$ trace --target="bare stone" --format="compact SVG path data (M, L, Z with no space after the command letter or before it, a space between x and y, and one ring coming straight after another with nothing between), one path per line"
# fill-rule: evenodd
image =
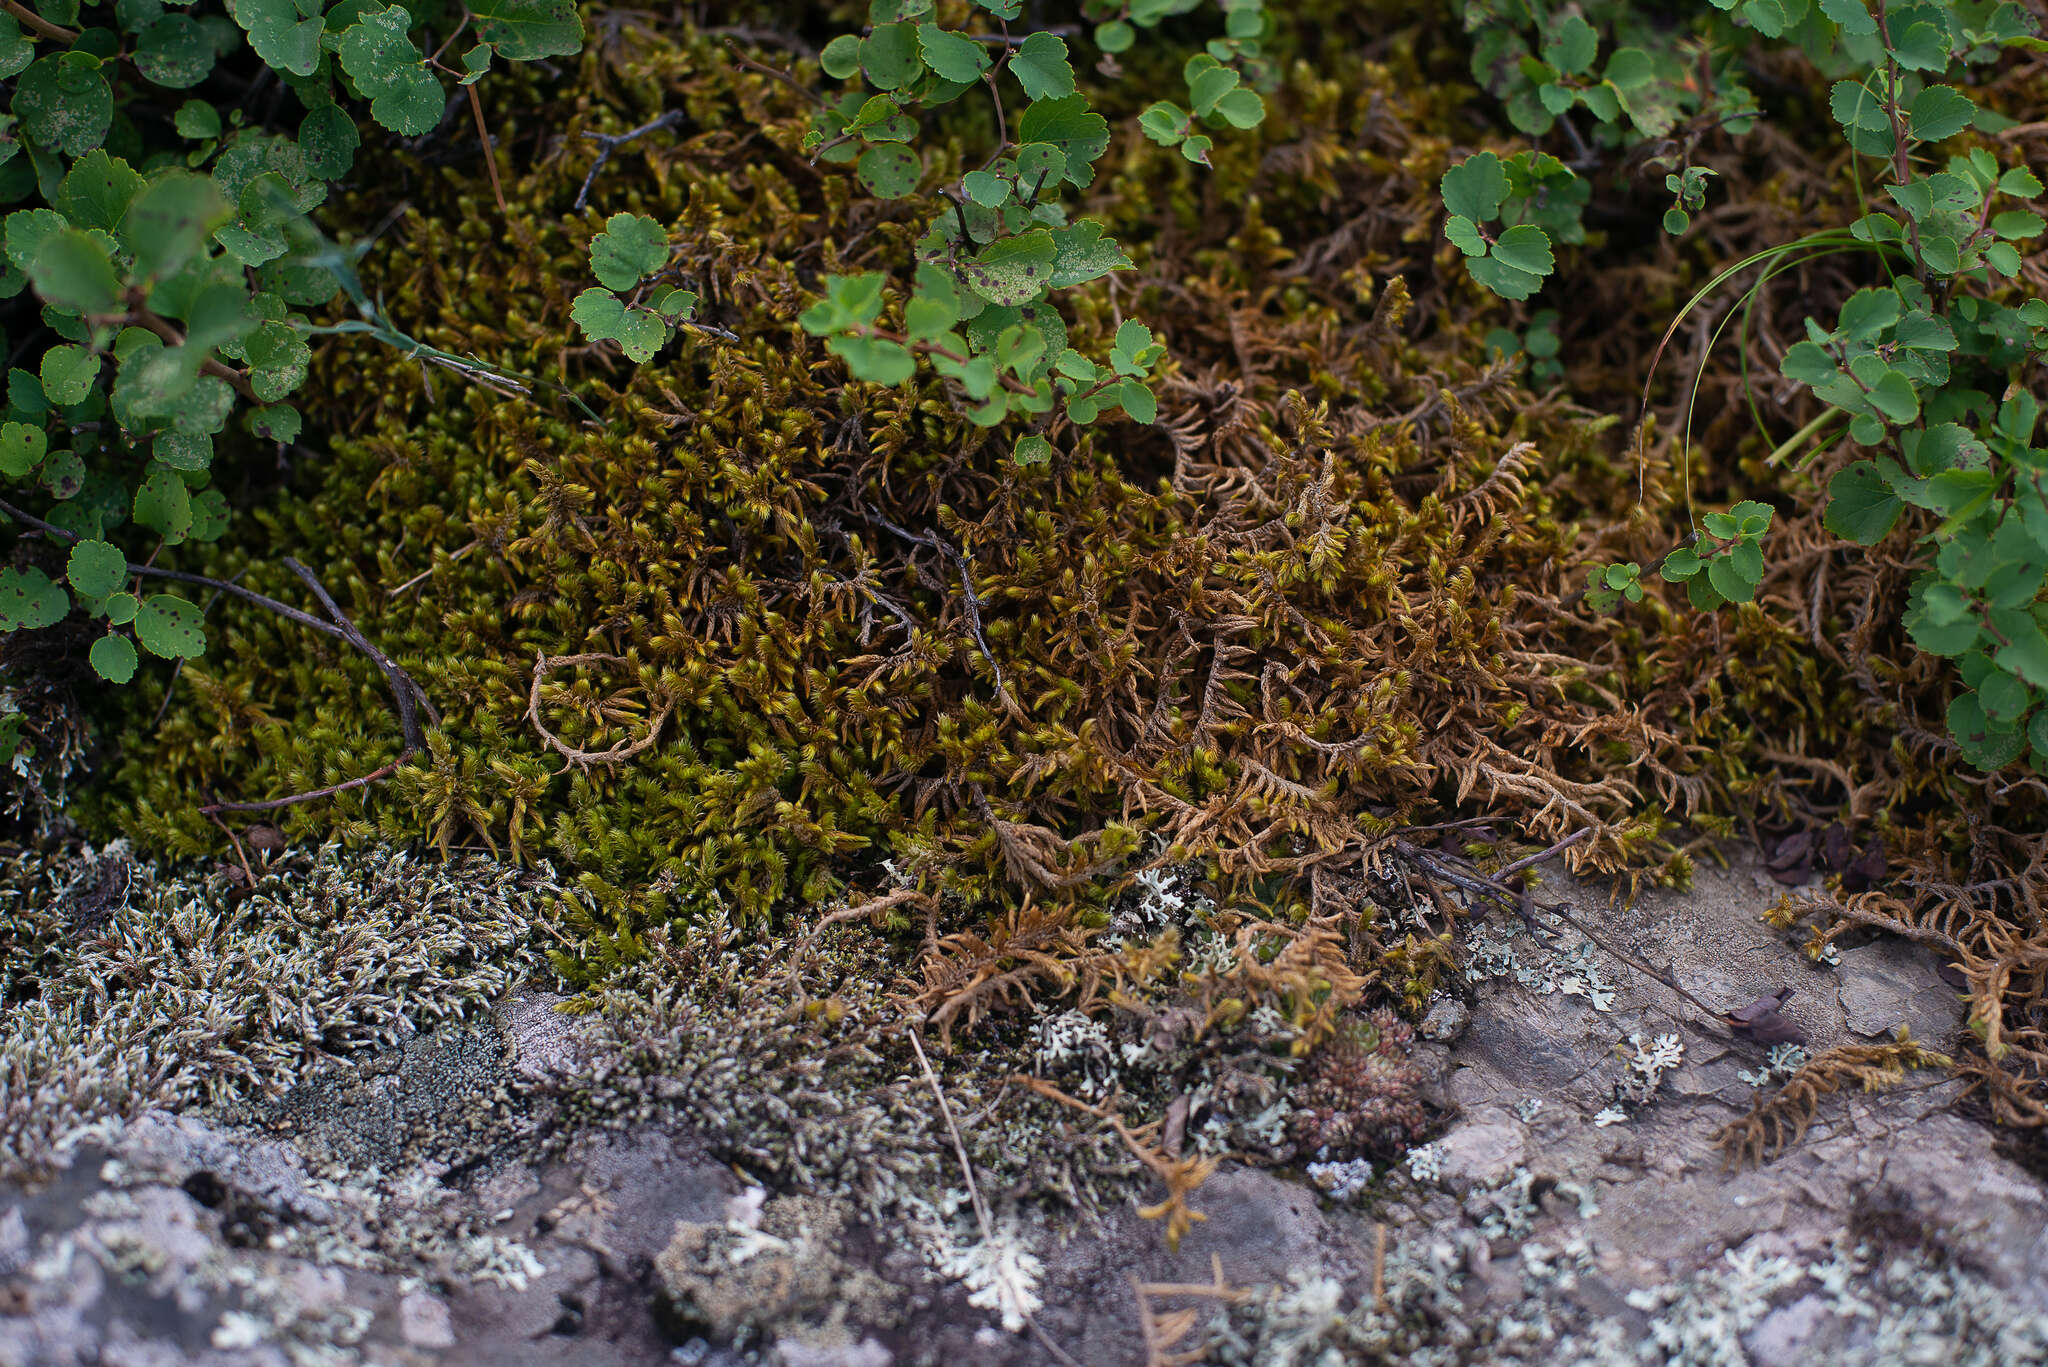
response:
M1435 1143L1442 1158L1442 1177L1447 1186L1460 1193L1473 1188L1499 1185L1526 1157L1527 1128L1506 1114L1487 1108L1457 1126Z
M896 1360L894 1354L872 1337L864 1337L858 1343L848 1346L816 1346L788 1338L776 1340L775 1350L782 1367L892 1367Z
M1772 1311L1742 1338L1757 1367L1796 1367L1813 1361L1811 1354L1814 1341L1835 1317L1821 1296L1808 1294Z
M1866 1037L1889 1037L1903 1024L1916 1040L1939 1048L1960 1024L1964 1013L1957 992L1939 979L1937 957L1923 947L1896 941L1882 941L1843 952L1837 994L1849 1030Z
M1426 1039L1451 1043L1464 1034L1471 1021L1471 1011L1462 999L1455 997L1445 997L1431 1005L1420 1026L1420 1034Z
M454 1346L456 1340L452 1328L449 1308L446 1302L435 1296L416 1291L401 1297L398 1308L401 1333L406 1343L418 1348L442 1348Z

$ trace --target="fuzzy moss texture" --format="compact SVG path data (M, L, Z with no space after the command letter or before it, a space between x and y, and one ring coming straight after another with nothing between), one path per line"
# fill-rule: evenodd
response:
M1450 958L1362 913L1344 881L1395 826L1481 812L1536 840L1591 826L1577 868L1680 880L1703 837L1835 806L1911 858L1947 860L1990 797L1942 751L1930 676L1900 665L1904 568L1829 549L1810 487L1754 463L1766 443L1717 418L1685 484L1668 434L1637 452L1627 427L1563 396L1626 412L1664 318L1723 256L1844 215L1854 198L1825 165L1803 179L1727 157L1727 180L1764 206L1703 247L1656 242L1650 216L1600 225L1565 328L1568 386L1539 395L1481 345L1503 308L1464 279L1439 235L1438 178L1464 151L1498 138L1450 7L1286 6L1273 116L1196 169L1115 117L1175 55L1137 57L1103 98L1118 134L1085 207L1127 245L1138 267L1064 301L1075 347L1099 352L1121 317L1150 322L1171 349L1158 426L1051 427L1055 460L1021 471L939 383L855 385L795 324L825 273L903 267L934 201L874 202L795 151L809 118L798 90L733 62L720 35L602 11L573 70L495 75L482 85L511 213L501 217L468 136L364 158L348 213L365 233L396 212L363 269L393 319L433 345L573 387L604 419L589 423L547 387L512 397L351 338L318 353L285 490L241 518L209 570L296 601L282 556L303 560L439 708L429 750L383 783L269 816L290 840L390 841L548 859L562 874L573 980L594 985L675 920L808 924L829 903L901 881L947 898L893 922L947 1020L1164 976L1178 946L1128 942L1111 964L1096 940L1131 872L1151 860L1199 860L1259 916L1244 961L1272 959L1286 927L1325 926L1296 978L1260 988L1297 1031L1376 993L1427 1000ZM223 853L194 797L267 798L355 778L399 754L380 679L369 662L240 603L219 601L208 653L176 675L132 690L87 821L169 856ZM1702 617L1674 598L1601 618L1573 593L1593 559L1656 558L1687 490L1780 498L1788 528L1760 605ZM568 317L592 234L618 210L672 222L707 321L739 340L692 334L642 368L580 341ZM991 131L963 112L927 162L930 185L982 155ZM682 122L619 149L572 211L595 144L671 110ZM773 14L798 43L859 26L847 5ZM536 718L571 748L634 750L617 762L568 763L542 740ZM815 79L797 52L767 42L754 55ZM1710 373L1706 412L1735 393L1732 367ZM546 673L529 717L539 659L606 656ZM1214 1021L1247 1003L1212 993ZM1853 282L1804 280L1811 298Z

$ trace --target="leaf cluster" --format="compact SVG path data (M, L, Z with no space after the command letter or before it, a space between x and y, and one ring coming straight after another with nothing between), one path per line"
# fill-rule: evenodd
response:
M225 534L229 511L213 470L222 443L297 441L302 419L288 400L306 378L315 328L307 313L328 305L353 278L348 262L310 223L360 147L359 113L403 137L433 132L449 104L441 73L472 84L496 57L521 62L578 52L583 30L572 0L492 0L404 7L365 0L241 0L237 5L41 0L0 17L0 74L11 86L0 128L0 202L17 205L0 226L0 299L19 299L5 341L25 363L9 371L0 419L0 501L19 536L34 528L56 555L0 571L0 631L51 629L76 611L106 625L88 660L102 679L125 684L138 667L137 645L160 657L196 658L207 645L197 605L173 592L142 593L129 567ZM238 92L259 77L290 93L259 120ZM457 70L438 56L466 33L473 41Z

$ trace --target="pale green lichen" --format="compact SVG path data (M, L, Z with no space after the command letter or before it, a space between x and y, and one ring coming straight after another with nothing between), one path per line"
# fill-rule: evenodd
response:
M118 841L104 850L13 854L0 865L0 1107L0 1180L44 1169L84 1127L138 1116L144 1109L227 1104L293 1086L319 1060L396 1045L424 1028L481 1017L517 983L545 967L547 876L472 858L449 863L388 850L287 855L258 872L252 887L217 870L181 870L132 858Z

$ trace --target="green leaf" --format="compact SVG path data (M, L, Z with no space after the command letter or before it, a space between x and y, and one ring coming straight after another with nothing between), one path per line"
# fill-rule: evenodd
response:
M1914 97L1909 109L1908 128L1910 135L1924 141L1941 141L1960 132L1969 125L1977 110L1975 103L1953 87L1931 84Z
M1519 301L1529 299L1541 286L1543 277L1508 265L1498 260L1489 258L1467 259L1467 269L1477 282L1502 298Z
M1910 70L1941 71L1949 65L1951 58L1950 46L1946 34L1935 23L1922 21L1905 25L1902 33L1896 25L1892 31L1892 46L1888 49L1901 66Z
M1049 288L1064 288L1098 278L1113 271L1131 269L1133 264L1115 241L1105 238L1101 225L1085 219L1069 227L1052 230L1055 257Z
M1960 245L1954 238L1944 234L1923 234L1919 242L1921 262L1938 275L1955 275L1962 267Z
M645 215L622 212L612 215L606 222L605 229L592 239L589 249L590 266L599 282L611 290L621 292L631 290L644 278L657 273L667 264L670 247L668 231L653 218Z
M998 365L1020 377L1028 377L1045 355L1046 341L1044 334L1036 328L1020 324L1006 328L999 336L996 349L996 358Z
M466 0L480 38L509 61L533 61L548 57L576 55L582 48L583 30L574 0Z
M1120 404L1128 415L1136 422L1149 425L1155 421L1157 416L1157 401L1151 390L1140 380L1133 378L1124 380L1115 391Z
M1742 15L1754 29L1768 37L1775 38L1782 36L1787 25L1785 9L1777 0L1748 0L1742 7Z
M202 615L197 605L173 594L154 594L143 600L134 620L134 630L142 645L153 654L165 658L196 658L203 655L205 647Z
M1470 219L1454 215L1447 218L1445 229L1445 236L1467 257L1484 257L1490 249L1490 245L1478 227Z
M991 243L971 261L962 264L962 273L967 284L983 298L997 305L1020 306L1041 297L1050 284L1057 251L1050 231L1039 229Z
M137 523L158 532L167 543L175 544L184 540L191 530L192 516L189 490L182 478L169 469L158 465L152 467L134 495L133 514Z
M977 82L992 63L987 51L983 45L933 23L923 23L916 26L916 34L925 64L944 79L961 83Z
M826 281L826 297L799 317L799 324L814 335L823 335L870 323L880 314L883 304L882 294L885 277L879 272L866 272L852 276L827 276Z
M130 204L143 187L143 179L125 161L111 156L102 149L97 149L76 160L64 179L53 205L75 228L111 231L117 229Z
M1190 129L1190 115L1169 101L1159 101L1147 107L1139 116L1139 129L1151 140L1166 146L1176 146L1187 136Z
M820 54L820 64L825 74L835 79L843 80L851 77L860 70L861 38L855 34L842 34L827 44Z
M1800 341L1789 348L1781 363L1781 370L1787 377L1809 385L1821 385L1836 380L1840 374L1839 366L1823 347L1812 341Z
M1833 116L1845 129L1888 133L1890 127L1883 99L1875 92L1860 82L1843 80L1831 86L1830 109Z
M1947 714L1950 732L1967 761L1981 770L1995 771L2019 756L2026 744L2025 734L2015 728L1996 728L1988 718L1976 692L1964 692L1951 702Z
M1839 471L1829 482L1829 501L1824 520L1826 527L1837 535L1863 546L1875 545L1885 537L1896 523L1904 505L1869 461L1858 461Z
M118 311L121 285L101 241L75 229L67 229L45 238L26 271L39 296L49 303L82 314L102 314Z
M1240 87L1225 94L1216 104L1215 113L1235 128L1246 129L1255 127L1264 121L1265 107L1261 98L1255 91Z
M636 363L646 363L667 341L671 332L668 323L658 314L645 309L628 309L622 301L608 290L593 287L582 291L572 303L571 318L592 340L609 340L617 342L628 359Z
M49 627L61 621L70 608L69 596L40 569L0 569L0 631L31 630Z
M77 49L35 61L18 77L11 108L27 137L41 149L67 157L79 157L99 146L107 135L113 119L114 99L99 57Z
M18 23L9 15L0 14L0 79L11 78L26 68L34 59L35 48L22 34Z
M54 499L67 500L76 496L82 488L86 477L86 471L82 458L75 450L60 449L51 452L44 460L39 482Z
M1012 460L1015 465L1026 468L1047 464L1053 458L1052 444L1042 435L1032 434L1019 439L1013 449Z
M1605 80L1620 91L1628 92L1648 84L1655 76L1654 62L1648 53L1640 48L1622 47L1611 54L1604 72Z
M65 405L76 404L84 401L100 368L100 358L83 347L75 345L59 345L44 353L40 365L40 378L46 395L54 404Z
M47 447L47 436L43 429L18 422L8 422L0 426L0 475L15 479L26 478L45 458Z
M126 684L133 678L138 662L138 654L133 644L124 636L109 634L97 639L89 650L88 659L95 672L104 679L115 684Z
M699 298L696 292L668 286L658 286L647 296L646 305L671 322L687 321L693 317Z
M353 165L354 154L361 141L354 119L337 105L326 105L309 111L300 124L298 144L309 173L323 179L338 179L347 174Z
M2037 688L2048 689L2048 638L2025 612L2009 611L1995 614L1998 624L2008 639L1993 655L2000 668L2018 676ZM2007 710L1998 715L2008 719L2017 715L2017 711Z
M881 199L903 198L915 192L922 175L922 163L918 153L907 147L895 143L867 148L860 156L856 166L856 177L868 192Z
M1895 369L1886 369L1870 387L1867 396L1870 403L1884 416L1896 425L1913 421L1919 415L1919 400L1917 392L1906 375Z
M915 358L908 349L897 343L880 339L850 336L835 336L828 341L827 350L847 361L848 372L854 379L886 386L898 385L910 378L915 369Z
M1991 218L1989 226L1998 237L2006 239L2025 240L2040 236L2048 224L2040 214L2025 210L2012 210L1998 213Z
M313 16L307 17L292 0L237 0L232 12L236 21L248 34L251 47L268 66L295 76L309 77L319 64L324 23L315 4Z
M1977 691L1980 705L1991 723L2010 725L2023 717L2030 706L2030 697L2026 684L2010 673L1993 671L1980 681Z
M188 539L200 542L214 542L223 535L228 525L225 497L217 487L196 491L192 496L193 524Z
M1898 322L1902 312L1902 302L1897 290L1889 288L1867 288L1858 291L1843 303L1839 316L1839 327L1853 342L1872 342L1884 329Z
M861 43L861 66L871 84L881 90L897 90L911 85L926 68L920 55L919 26L904 22L878 25Z
M1589 69L1597 56L1598 36L1592 25L1579 15L1570 15L1559 26L1554 37L1544 47L1544 60L1564 75L1577 75Z
M1236 70L1212 63L1200 69L1189 80L1188 87L1191 108L1197 117L1205 116L1214 111L1219 101L1229 92L1239 86L1241 78Z
M185 14L169 14L150 25L139 36L133 57L135 68L148 81L168 89L184 89L197 85L211 74L217 58L213 37L200 22Z
M1067 44L1052 33L1038 32L1029 35L1012 53L1009 68L1031 100L1064 97L1075 93L1075 75L1069 62Z
M1027 108L1019 121L1018 140L1023 143L1044 142L1055 146L1067 159L1063 179L1079 188L1086 188L1093 180L1092 164L1109 146L1109 130L1106 118L1088 109L1086 96L1076 95L1038 100Z
M358 89L371 100L371 113L379 124L406 137L422 137L439 123L446 101L438 80L425 68L423 55L408 35L412 19L405 9L395 5L367 12L341 35L338 54L342 66Z
M122 222L121 237L134 262L134 275L145 279L173 274L198 252L213 231L233 213L212 177L174 170L150 182L129 208Z
M1863 37L1876 34L1877 26L1863 0L1820 0L1820 8L1824 15L1835 22L1845 35Z
M1451 214L1479 224L1495 218L1507 193L1508 186L1506 174L1497 155L1491 152L1481 152L1450 168L1441 179L1440 188L1444 204Z
M1156 351L1163 354L1163 348L1156 347L1151 329L1139 321L1127 319L1120 324L1112 342L1111 363L1117 374L1125 376L1137 376L1143 374L1151 362L1147 358Z
M1524 224L1506 228L1494 242L1492 256L1507 266L1539 276L1551 274L1555 264L1548 236L1539 228Z
M119 549L104 540L88 539L74 543L67 559L67 577L71 585L80 595L90 598L103 598L117 590L128 575L125 557Z
M1108 54L1118 54L1128 50L1135 41L1135 31L1130 24L1118 19L1099 25L1095 30L1094 39L1099 49Z
M953 327L959 320L957 306L947 301L920 294L912 298L905 307L905 331L912 339L927 340L938 337Z
M1739 563L1735 552L1717 556L1707 561L1707 578L1713 588L1722 598L1732 602L1748 602L1753 597L1758 580L1745 574L1747 566ZM1747 546L1754 550L1752 543L1743 543L1736 548L1738 552Z
M1042 189L1043 185L1057 186L1064 174L1066 163L1065 155L1050 144L1028 144L1018 149L1016 164L1021 196L1033 194L1034 187Z
M2031 199L2043 193L2043 183L2026 168L2013 168L2004 172L1997 183L1997 188L2003 193L2019 199Z

